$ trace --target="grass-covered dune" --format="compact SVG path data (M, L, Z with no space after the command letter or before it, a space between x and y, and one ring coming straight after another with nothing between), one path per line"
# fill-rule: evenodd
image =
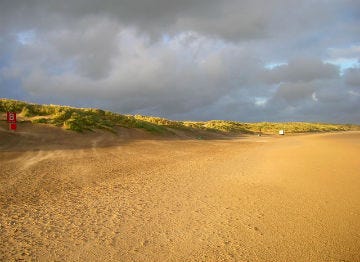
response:
M3 114L8 111L18 112L20 121L30 121L33 123L40 123L53 125L78 132L82 132L87 130L102 129L115 132L115 127L136 128L144 129L153 133L171 133L177 130L192 131L207 131L211 132L235 134L240 133L254 134L260 132L267 134L276 134L280 129L284 129L286 133L324 132L341 131L360 130L360 125L345 124L311 123L297 122L275 123L270 122L250 123L245 123L232 121L214 120L204 122L182 121L174 121L162 118L138 115L125 115L99 109L83 108L76 108L67 106L53 105L44 105L34 104L16 100L12 100L4 98L0 100L0 113Z

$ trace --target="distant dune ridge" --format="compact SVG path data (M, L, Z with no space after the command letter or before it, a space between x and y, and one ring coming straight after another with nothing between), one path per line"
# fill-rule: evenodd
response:
M360 130L360 126L351 124L304 123L302 122L277 123L266 122L254 123L246 123L231 121L217 120L213 120L205 122L183 121L175 121L157 117L144 116L138 115L124 115L99 109L83 108L76 108L67 106L53 105L42 105L7 99L0 99L0 113L4 113L7 111L14 111L18 113L20 121L29 121L33 123L51 124L66 129L81 132L88 130L103 129L116 133L116 127L144 129L155 134L165 134L169 135L181 132L193 133L194 136L204 134L201 132L208 134L254 134L258 133L269 134L276 134L279 130L284 129L286 133L324 132L335 131L341 131Z

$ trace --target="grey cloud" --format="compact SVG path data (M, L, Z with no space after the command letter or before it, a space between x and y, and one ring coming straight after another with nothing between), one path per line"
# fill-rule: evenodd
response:
M96 17L88 17L78 22L75 28L59 30L53 31L47 35L47 40L51 46L55 47L55 51L59 53L64 59L69 59L76 63L79 74L94 79L105 77L111 71L111 66L112 58L115 57L118 51L116 42L120 28L118 24L110 20Z
M273 96L274 102L285 101L290 104L294 105L301 102L306 99L311 100L313 94L315 90L313 86L311 84L302 82L303 83L285 83L280 85L274 97Z
M291 82L297 82L301 81L308 82L313 80L320 79L335 78L339 76L339 68L334 65L322 62L320 59L314 58L299 58L288 61L288 64L278 66L273 69L266 72L265 77L270 83Z
M351 69L346 70L345 75L345 79L347 84L351 86L356 87L360 89L360 68L349 68Z
M100 78L90 78L70 70L53 74L44 67L42 59L33 61L31 74L21 73L24 88L35 96L53 96L86 99L96 97L100 100L109 101L114 109L123 112L146 112L154 114L165 114L170 115L189 112L198 107L202 107L214 103L222 96L227 94L233 90L242 89L248 95L260 95L267 86L257 87L261 84L255 75L262 68L262 64L238 47L221 48L215 53L213 49L220 45L225 45L217 40L211 40L199 35L185 34L175 39L166 47L160 42L154 44L138 36L131 30L125 30L117 40L119 52L113 53L111 68L107 76ZM58 54L50 60L56 65L63 64L65 51L58 46L64 46L63 42L49 46L56 52L48 52ZM16 66L24 65L24 54L18 58ZM29 51L33 59L33 49L25 48L24 52ZM65 55L65 60L71 55ZM248 91L248 87L255 87Z
M358 113L360 109L360 96L355 96L351 94L351 88L348 87L343 79L329 79L327 80L316 80L309 83L289 83L281 85L269 102L266 107L267 112L278 112L277 116L288 121L318 121L337 122L344 123L353 121L358 122L360 119Z
M330 48L328 51L330 57L333 58L349 58L360 57L360 45L352 45L352 46L344 48Z
M278 0L267 1L263 0L216 1L212 0L179 1L155 0L142 1L136 0L129 1L125 0L105 0L101 1L93 0L76 0L54 1L38 0L18 1L1 2L0 15L0 24L11 24L18 28L23 27L40 26L46 28L55 26L60 23L65 24L84 17L97 15L115 18L125 25L135 26L140 29L148 32L158 34L164 31L194 30L206 34L220 36L228 39L241 40L261 38L290 36L295 37L305 31L311 32L319 27L327 27L334 23L339 16L343 15L340 10L351 8L353 3L348 1L341 3L337 1L310 1Z

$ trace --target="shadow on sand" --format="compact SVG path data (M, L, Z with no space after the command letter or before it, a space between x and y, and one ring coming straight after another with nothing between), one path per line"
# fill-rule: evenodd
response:
M19 122L16 131L8 131L8 124L4 121L0 121L0 151L5 152L16 152L46 150L69 150L84 149L96 147L99 148L119 146L138 141L151 140L171 141L182 140L191 140L195 141L204 140L226 140L244 138L249 135L235 134L226 134L207 131L195 131L171 130L165 134L154 134L141 129L116 127L116 133L112 133L104 130L88 131L81 133L65 130L63 128L42 124L33 124L30 122Z

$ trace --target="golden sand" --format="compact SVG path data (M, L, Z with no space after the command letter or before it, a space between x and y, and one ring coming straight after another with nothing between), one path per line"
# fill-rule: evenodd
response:
M360 261L360 132L277 137L260 137L250 136L227 140L155 139L126 131L118 136L101 132L78 134L48 127L21 126L16 134L0 129L0 261L16 260L57 261Z

